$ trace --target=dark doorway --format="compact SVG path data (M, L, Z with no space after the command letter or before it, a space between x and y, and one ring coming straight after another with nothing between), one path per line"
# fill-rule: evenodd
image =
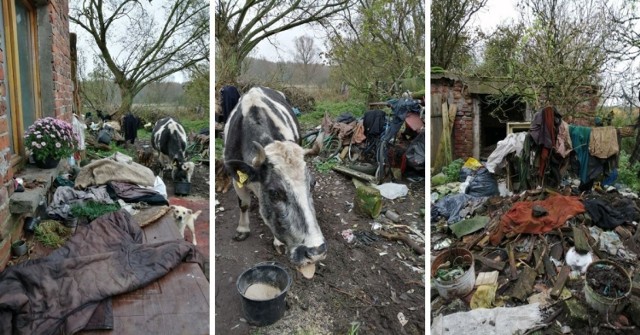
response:
M520 122L525 121L526 109L526 104L517 97L510 97L506 98L489 95L482 95L479 97L480 103L480 152L481 159L485 159L495 150L497 142L504 139L507 134L507 122Z

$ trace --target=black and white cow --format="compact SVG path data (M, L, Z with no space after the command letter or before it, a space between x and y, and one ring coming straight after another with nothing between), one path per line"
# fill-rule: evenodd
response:
M228 118L224 131L225 142L224 153L225 167L234 180L233 184L239 199L239 204L241 211L239 222L234 239L240 241L246 239L250 233L248 212L251 200L249 191L253 192L258 198L261 217L274 235L274 246L278 249L285 245L292 263L300 267L312 264L325 258L327 250L326 243L317 221L311 192L315 182L304 160L304 155L316 153L318 148L304 150L299 144L300 138L298 122L283 93L269 88L255 87L242 96Z
M158 153L160 162L166 167L171 167L172 171L172 179L176 181L176 174L177 170L181 169L185 158L185 154L187 143L187 136L183 126L171 117L166 117L157 121L153 129L152 136L152 146ZM168 157L169 163L164 162Z

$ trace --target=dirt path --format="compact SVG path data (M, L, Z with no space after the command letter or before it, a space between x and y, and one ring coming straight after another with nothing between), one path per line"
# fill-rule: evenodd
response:
M342 237L342 230L351 229L356 233L363 231L370 232L372 219L365 218L353 212L349 203L353 203L355 189L350 179L333 172L322 174L315 172L317 182L314 198L318 219L329 248L328 256L317 269L315 277L311 280L307 280L291 266L286 257L277 254L272 245L273 237L269 229L259 218L257 201L254 197L250 211L252 233L248 239L242 242L232 240L238 220L239 210L234 189L224 194L216 194L216 199L220 204L215 210L215 333L227 334L347 334L355 325L359 325L358 334L425 334L425 321L424 256L419 257L405 245L380 238L368 245L360 241L349 243ZM258 328L248 325L244 320L240 296L236 288L237 277L246 269L261 261L276 261L285 265L293 277L293 283L287 297L288 308L283 319L270 326ZM401 214L403 224L415 224L424 232L424 219L420 214L420 209L425 209L424 183L409 184L410 194L403 199L385 200L383 206L394 210ZM408 322L403 326L399 320L400 312ZM422 272L411 269L417 266Z

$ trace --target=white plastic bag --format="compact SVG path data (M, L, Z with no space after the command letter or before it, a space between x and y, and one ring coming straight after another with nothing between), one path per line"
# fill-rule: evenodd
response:
M379 190L381 194L384 198L392 200L401 197L408 195L408 187L403 184L390 183L386 183L381 185L374 185L375 188Z
M163 195L164 198L167 198L167 195L166 186L160 176L156 176L154 184L153 189L154 190L162 195Z

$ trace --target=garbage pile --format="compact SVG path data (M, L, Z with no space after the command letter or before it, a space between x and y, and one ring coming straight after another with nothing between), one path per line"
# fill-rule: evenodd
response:
M585 192L581 188L580 176L565 179L558 188L539 187L514 194L507 189L505 181L496 179L483 163L472 158L464 162L456 162L457 180L452 182L455 173L448 170L432 177L431 202L431 334L480 334L549 333L564 334L609 333L640 333L640 275L637 263L640 252L640 204L637 195L618 184L607 188L593 188Z

